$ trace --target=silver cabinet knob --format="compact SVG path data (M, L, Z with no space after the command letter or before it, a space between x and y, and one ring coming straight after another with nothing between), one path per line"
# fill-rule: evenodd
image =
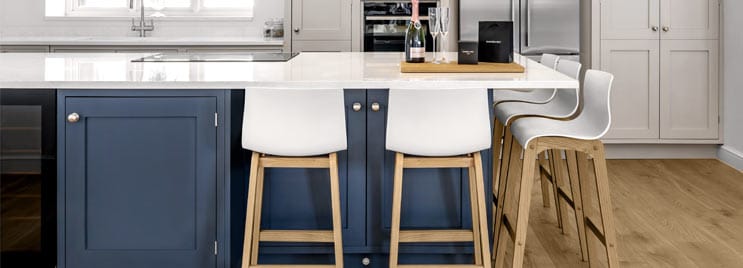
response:
M670 31L670 27L666 26L665 26L661 29L665 32L669 32Z
M300 28L297 27L292 30L296 33L299 33L300 32Z
M370 258L366 257L364 257L361 262L363 266L369 266L371 262Z
M659 30L658 26L652 26L651 28L653 32L657 32Z
M371 104L371 110L374 112L378 112L380 109L380 104L376 102L375 102Z
M354 112L358 112L361 111L362 107L362 104L358 102L354 102L356 103L353 103L352 108Z
M67 121L71 123L75 123L79 121L80 119L80 115L77 113L72 113L67 116Z

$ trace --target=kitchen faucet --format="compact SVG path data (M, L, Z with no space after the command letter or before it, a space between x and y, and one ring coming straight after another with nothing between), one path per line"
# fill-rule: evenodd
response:
M154 31L154 20L152 19L149 20L149 25L145 19L145 15L144 0L139 0L140 6L140 19L138 24L134 18L132 18L132 22L131 31L139 31L139 37L146 37L146 31ZM134 0L129 0L129 8L132 9L134 8Z

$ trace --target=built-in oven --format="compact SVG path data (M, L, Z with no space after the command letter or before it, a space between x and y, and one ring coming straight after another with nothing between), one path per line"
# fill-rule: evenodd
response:
M405 35L408 23L410 22L412 13L412 3L408 0L363 0L363 51L395 51L404 52L404 47ZM426 32L428 32L428 8L439 6L437 0L421 0L419 3L419 17ZM432 51L433 41L430 34L426 34L426 51Z
M24 90L0 89L0 268L54 268L56 263L56 146L56 128L55 119L56 101L55 90Z

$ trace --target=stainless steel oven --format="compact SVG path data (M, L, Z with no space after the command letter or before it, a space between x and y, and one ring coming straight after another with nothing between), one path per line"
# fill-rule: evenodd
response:
M404 51L405 34L408 23L411 19L412 9L412 5L409 0L363 0L363 51ZM438 6L438 1L434 0L421 0L419 6L419 14L421 22L426 29L428 29L428 8ZM432 51L433 41L431 35L427 33L426 38L426 51Z
M55 90L24 90L0 89L0 208L0 267L7 268L55 268L56 260L56 126L55 122L56 106Z

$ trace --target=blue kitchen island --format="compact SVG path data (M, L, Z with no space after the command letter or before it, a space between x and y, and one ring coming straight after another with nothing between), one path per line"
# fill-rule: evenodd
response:
M58 183L58 267L78 268L99 267L240 267L250 153L240 147L244 87L345 88L348 149L339 154L345 263L347 267L364 267L364 260L371 267L386 267L389 233L394 153L385 150L387 92L396 88L498 88L577 88L579 82L517 55L517 60L528 70L522 74L399 74L400 53L304 53L287 62L237 63L132 63L137 54L0 54L0 88L57 89ZM331 229L327 171L306 169L275 169L267 171L262 226L272 229ZM407 170L403 198L402 228L471 228L465 169ZM260 263L333 263L332 247L322 244L277 244L261 247ZM472 248L468 244L410 244L401 248L401 263L470 263ZM490 200L491 153L485 151L486 198Z

